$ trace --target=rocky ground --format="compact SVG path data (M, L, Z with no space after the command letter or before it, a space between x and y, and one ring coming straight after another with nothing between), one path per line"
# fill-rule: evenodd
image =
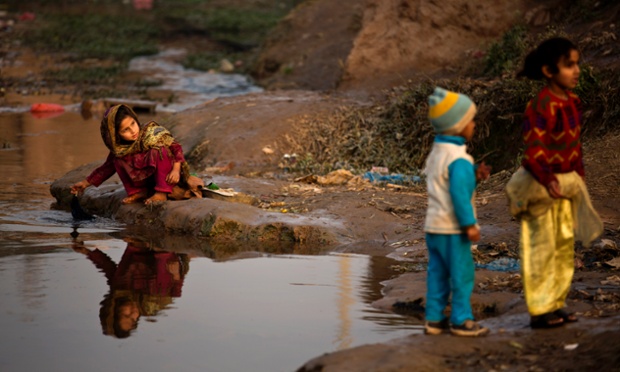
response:
M122 191L116 182L88 193L82 203L94 211L147 226L168 227L170 233L193 232L226 239L251 236L264 241L292 239L294 252L307 253L318 248L392 257L401 263L393 267L394 278L384 283L384 298L374 303L375 307L422 319L425 290L425 248L422 227L426 204L425 187L374 184L346 174L333 179L285 173L283 140L294 123L302 121L306 115L327 115L342 105L361 105L360 96L341 91L326 93L285 90L216 100L178 114L168 123L186 150L195 170L204 177L241 194L237 199L203 199L199 203L171 202L153 211L139 205L119 206ZM300 371L365 371L508 370L512 371L620 370L620 264L617 258L620 254L620 207L618 169L620 162L617 146L620 135L612 135L585 143L587 181L594 204L605 224L605 233L592 248L576 247L576 274L567 305L581 317L579 322L554 330L531 330L527 325L529 320L522 296L522 289L518 272L485 270L484 265L513 263L518 256L518 223L509 216L503 189L509 177L508 172L497 172L481 186L476 200L483 238L474 251L477 265L475 292L472 301L477 314L492 330L491 336L479 339L465 339L444 335L436 337L413 335L384 344L368 345L320 356L306 363L300 360ZM61 203L68 203L68 186L91 170L92 164L74 171L56 182L51 189ZM32 50L12 49L10 55L15 66L23 58L31 58ZM345 75L351 77L364 72L353 67L355 61L365 61L359 48ZM36 69L22 76L24 85L37 83L37 73ZM208 225L195 222L208 215L217 217ZM276 76L270 76L275 85L287 86ZM362 86L359 77L345 84ZM279 54L284 56L288 50L285 44ZM374 80L367 89L373 89L378 85ZM367 9L364 17L370 17L374 14ZM408 19L415 19L413 9ZM17 92L6 92L6 98ZM334 77L340 73L329 70ZM289 86L304 86L298 82ZM376 11L379 4L369 8Z

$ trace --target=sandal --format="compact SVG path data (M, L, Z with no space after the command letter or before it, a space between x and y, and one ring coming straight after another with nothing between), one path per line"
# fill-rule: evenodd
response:
M487 335L490 331L488 328L484 327L478 323L473 320L467 320L461 325L452 325L450 330L453 335L460 336L467 336L472 337L483 336Z
M565 323L564 319L555 313L554 312L550 312L537 316L531 316L530 327L533 328L541 328L539 329L548 328L553 328L561 326Z
M450 330L450 324L448 318L444 318L444 319L438 322L434 322L428 321L425 322L425 334L430 335L438 335Z
M561 309L554 311L554 314L562 318L565 323L571 323L579 321L577 317L574 313L570 313L562 309Z

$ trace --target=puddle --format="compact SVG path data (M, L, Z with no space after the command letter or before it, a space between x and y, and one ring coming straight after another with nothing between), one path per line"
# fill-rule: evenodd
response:
M5 356L0 362L2 371L45 370L49 371L170 370L199 371L293 371L310 359L323 353L370 343L382 342L422 331L418 320L377 311L369 305L381 296L381 282L393 274L388 268L391 261L383 257L332 254L313 256L268 254L255 251L239 252L224 259L215 256L209 247L180 239L155 246L132 237L124 226L112 220L99 218L76 225L68 212L49 209L54 201L49 192L49 185L67 172L87 163L103 160L108 152L101 142L97 118L85 119L76 111L69 110L55 117L36 118L25 110L2 108L0 112L0 279L0 324L6 335L0 345ZM243 91L245 82L228 75L218 95ZM214 76L195 77L165 83L163 87L189 87L207 85L199 79L210 79ZM210 97L210 91L195 91L178 108ZM163 73L167 65L162 62Z
M328 352L370 343L382 342L421 331L421 326L408 318L381 313L368 304L380 296L378 282L383 280L384 264L364 255L335 254L316 256L254 254L247 259L217 261L203 255L200 251L168 250L142 242L110 238L105 229L85 228L76 241L59 228L55 230L32 232L21 236L22 240L4 239L0 243L0 279L3 297L0 307L0 326L13 338L1 344L5 354L14 356L3 360L3 370L56 370L52 366L59 366L58 370L119 370L138 369L162 371L176 366L188 371L292 371L311 358ZM2 225L1 234L19 231ZM27 357L35 349L37 358Z

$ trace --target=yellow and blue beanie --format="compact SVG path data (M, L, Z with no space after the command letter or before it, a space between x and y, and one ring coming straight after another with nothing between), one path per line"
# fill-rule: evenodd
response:
M436 87L433 93L429 98L429 119L435 131L434 132L455 135L461 133L467 124L473 120L477 110L476 106L468 96Z

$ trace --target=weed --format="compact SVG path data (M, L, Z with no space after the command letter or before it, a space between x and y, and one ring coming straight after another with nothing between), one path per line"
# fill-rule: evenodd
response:
M90 14L73 15L47 14L45 18L45 26L28 33L24 36L26 43L38 49L48 51L60 51L74 55L78 59L92 58L109 59L126 62L134 56L153 54L157 52L156 38L159 30L151 23L132 14L122 15Z
M294 69L294 67L290 64L288 64L281 67L282 71L285 75L289 75L293 73Z
M521 57L526 49L527 45L526 41L527 31L526 27L522 25L517 25L505 33L500 41L491 45L486 55L485 61L486 65L484 70L485 74L493 76L499 76L509 72L513 72L522 59Z
M200 53L189 54L182 63L185 68L190 68L203 71L218 70L223 59L226 59L230 61L241 61L241 66L246 66L249 64L244 61L247 57L244 53L238 53L234 52L230 53L224 52L202 52Z
M124 71L124 68L120 66L112 66L110 67L71 67L66 69L56 70L47 70L43 73L46 79L57 83L74 84L109 84L114 83L118 75Z
M135 86L137 87L146 88L160 86L163 84L163 81L159 79L155 79L147 78L143 79L141 78L135 82Z
M207 35L211 39L234 50L245 51L260 45L270 30L295 6L301 1L293 0L277 2L263 0L249 3L245 6L232 6L223 1L213 1L208 4L190 4L186 1L180 4L166 1L156 10L157 17L163 20L166 24L171 25L178 29L183 29L187 32L200 33Z

